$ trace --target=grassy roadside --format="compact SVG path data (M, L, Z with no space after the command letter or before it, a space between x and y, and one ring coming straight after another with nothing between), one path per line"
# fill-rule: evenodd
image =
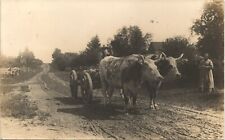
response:
M70 71L68 70L64 71L60 71L56 69L51 66L50 67L50 72L54 73L57 77L64 81L69 82L70 79L69 78Z
M59 78L62 80L69 82L70 78L69 80L69 76L70 72L68 71L55 71L54 74Z
M217 111L219 112L224 111L224 97L223 90L216 94L206 95L208 94L201 94L198 90L194 89L182 88L184 89L178 89L164 90L160 90L158 96L156 100L165 104L172 105L174 105L184 107L192 108L196 110L203 111L208 110Z
M55 91L59 93L62 93L66 95L66 94L70 94L70 89L67 87L66 87L60 83L50 78L47 74L43 74L41 77L42 80L44 80L42 81L46 83L47 87L48 88Z

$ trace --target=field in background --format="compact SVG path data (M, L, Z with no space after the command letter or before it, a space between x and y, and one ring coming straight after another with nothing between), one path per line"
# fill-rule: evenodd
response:
M5 68L0 68L0 72L1 82L4 84L14 84L25 81L29 80L31 78L38 73L42 71L42 68L40 67L36 67L38 68L32 69L28 72L22 72L20 75L16 76L5 76L4 73L8 70Z

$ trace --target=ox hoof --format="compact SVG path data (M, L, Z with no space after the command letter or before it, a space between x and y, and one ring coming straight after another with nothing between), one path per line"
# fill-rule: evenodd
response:
M159 107L156 103L154 106L154 107L156 110L160 108Z
M130 114L127 112L124 114L128 116Z
M154 105L150 105L149 108L150 110L154 110L155 109Z

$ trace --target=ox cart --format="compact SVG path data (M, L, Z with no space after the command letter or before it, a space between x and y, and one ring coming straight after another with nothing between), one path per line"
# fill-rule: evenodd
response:
M91 103L93 96L93 90L96 89L100 88L101 83L100 82L99 70L97 69L90 69L88 70L72 70L70 74L70 85L71 93L72 97L76 99L79 92L81 95L81 97L84 103L87 104Z

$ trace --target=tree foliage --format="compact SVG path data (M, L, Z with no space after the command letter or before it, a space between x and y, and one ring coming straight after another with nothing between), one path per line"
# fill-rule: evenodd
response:
M196 33L199 37L198 40L197 45L201 53L209 53L211 57L216 58L223 58L224 36L224 16L223 1L214 0L214 1L207 3L204 8L203 12L200 18L201 19L196 19L193 26L191 27L192 33Z
M78 57L78 54L74 53L66 52L67 53L62 53L60 49L56 48L53 53L52 56L53 60L52 61L53 68L54 67L60 70L65 70L66 67L71 67L73 60Z
M87 48L82 52L80 54L77 58L73 60L72 66L74 67L81 66L89 66L98 64L100 59L100 52L101 44L98 36L97 35L93 37L87 45Z
M27 47L24 51L19 53L17 57L12 57L0 56L0 67L21 67L32 68L36 68L40 66L43 62L39 59L35 58L35 57L32 51L30 51Z
M27 67L32 65L33 60L35 59L33 52L32 52L27 48L26 47L25 51L19 54L18 58L21 64L22 65L27 66Z
M71 53L67 52L66 53L62 53L60 49L56 48L53 53L52 56L53 60L52 61L52 65L56 68L60 70L65 70L66 67L71 67L88 66L95 65L99 63L100 57L100 50L101 46L100 41L98 37L99 36L94 36L87 45L86 49L79 54L75 53Z
M148 33L144 35L143 34L141 30L138 26L131 26L129 27L124 27L118 31L118 32L115 36L114 34L114 39L112 40L110 44L112 47L113 52L115 56L125 56L136 53L142 53L149 47L152 37L150 33Z
M185 57L189 59L193 59L194 56L197 52L197 48L192 44L191 44L187 38L181 36L177 36L172 38L167 38L164 43L163 46L163 51L169 56L177 57L181 55L183 52L185 56Z
M214 65L214 73L215 81L216 85L222 85L223 87L224 79L224 62L223 64L224 56L224 14L223 1L217 0L215 0L211 2L208 2L205 6L202 14L200 18L195 20L194 24L191 28L192 32L193 33L197 34L199 36L197 44L199 50L202 54L205 53L209 53L210 56L213 61Z

